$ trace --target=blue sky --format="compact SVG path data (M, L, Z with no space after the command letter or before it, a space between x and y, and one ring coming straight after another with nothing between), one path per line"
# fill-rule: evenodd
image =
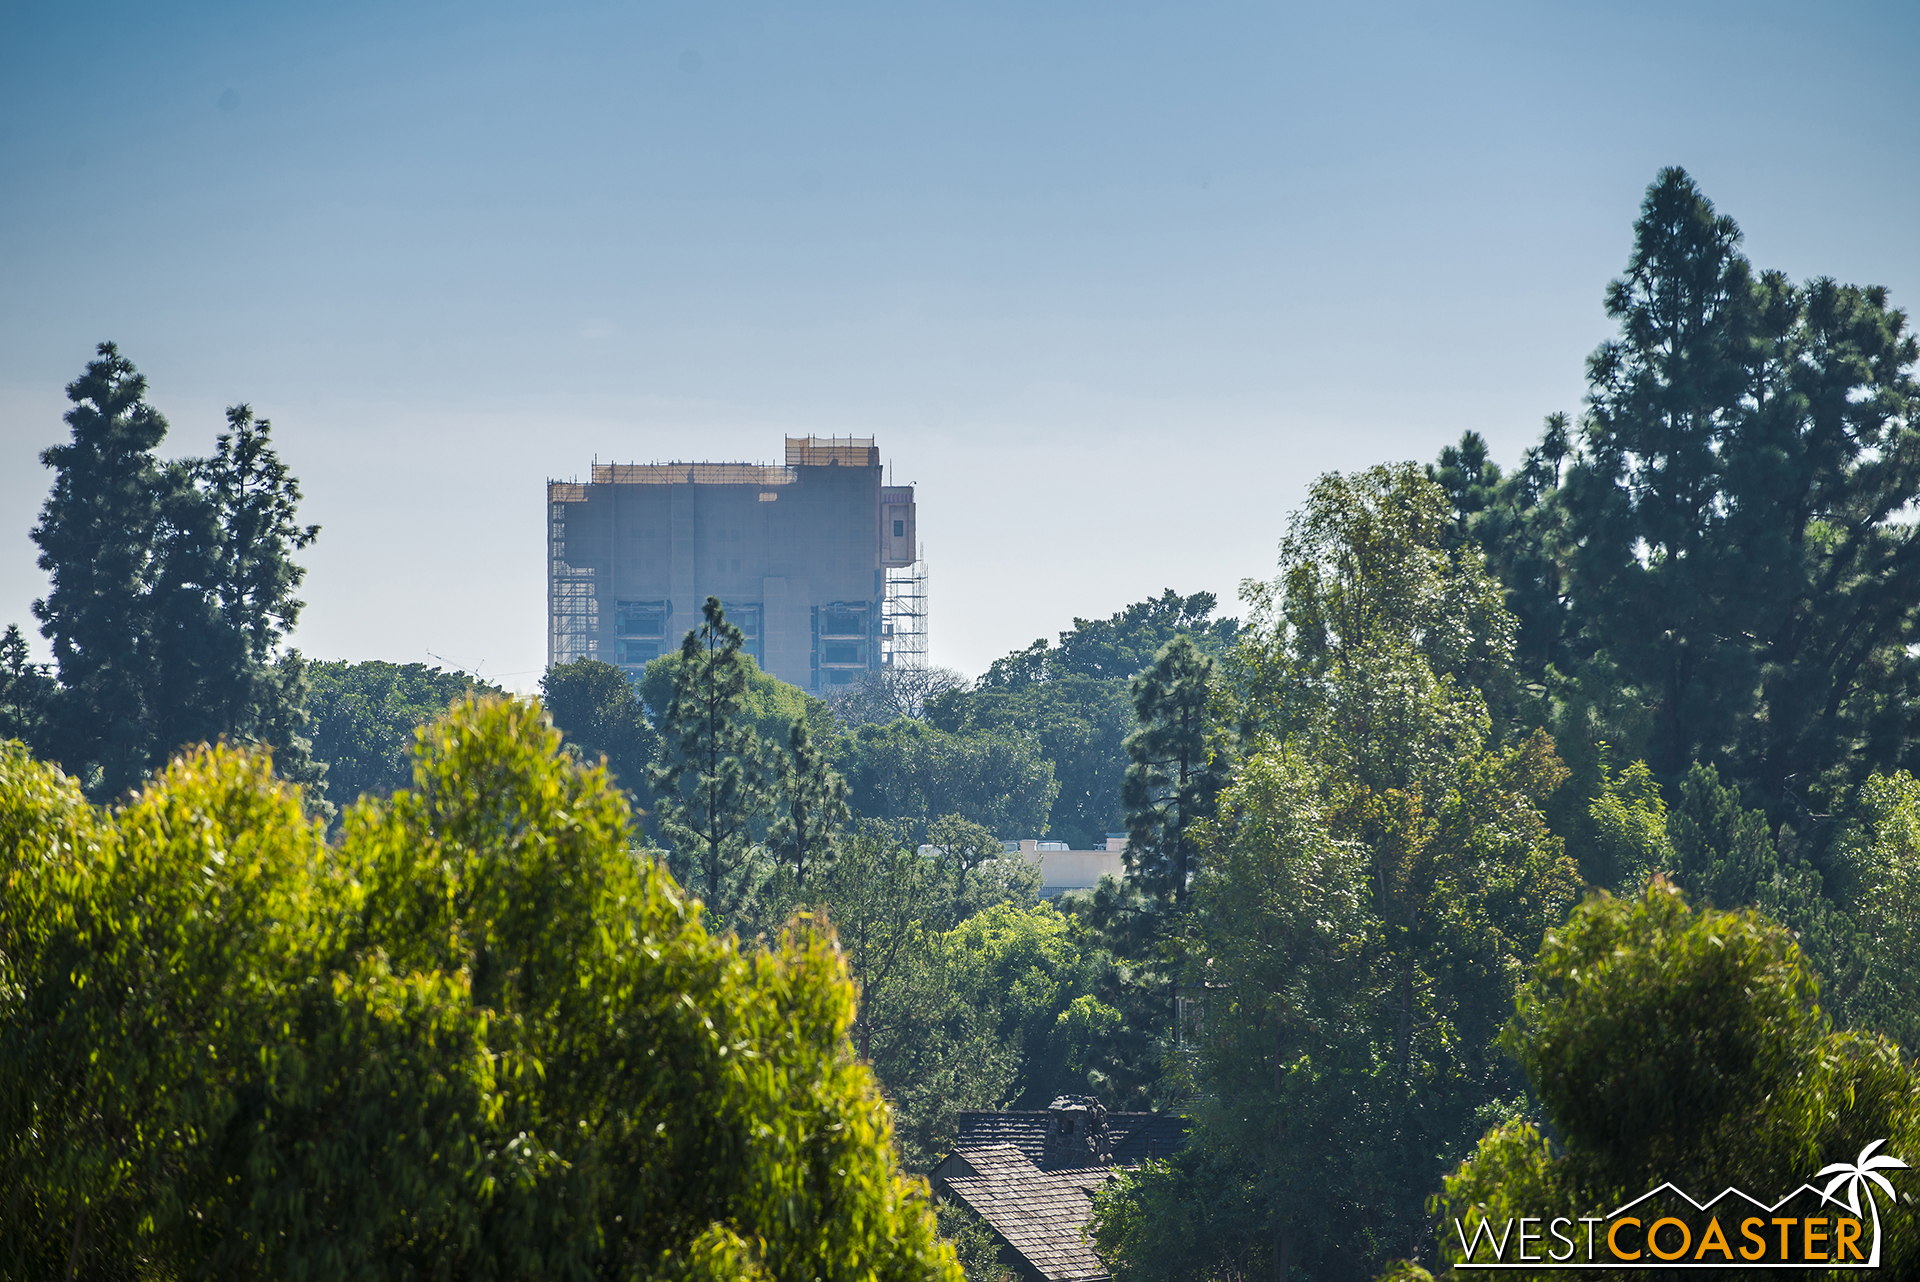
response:
M1470 428L1514 458L1550 411L1580 408L1583 357L1610 332L1599 299L1625 260L1636 204L1660 165L1684 164L1742 228L1758 265L1887 285L1904 306L1920 298L1920 6L1908 4L766 4L703 0L644 3L60 4L0 2L0 622L21 621L43 587L27 535L49 482L35 455L64 434L62 388L109 337L147 373L178 454L208 451L224 406L244 399L269 418L319 523L298 644L319 657L450 660L525 689L544 660L542 483L605 459L775 459L783 433L871 434L921 498L937 660L976 673L997 654L1170 586L1231 596L1242 577L1270 575L1286 517L1316 473L1433 454Z

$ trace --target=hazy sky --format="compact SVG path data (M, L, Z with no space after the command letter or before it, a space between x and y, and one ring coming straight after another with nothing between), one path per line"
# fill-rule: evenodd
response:
M147 374L175 454L208 452L224 406L244 399L269 418L318 523L297 644L315 656L447 661L527 689L544 661L543 481L585 474L592 458L777 461L783 433L875 435L899 482L915 482L932 581L934 659L976 673L1000 653L1170 586L1232 597L1241 578L1271 574L1286 516L1317 472L1433 454L1470 428L1514 458L1549 411L1580 408L1583 358L1609 331L1600 294L1625 261L1636 205L1659 166L1682 164L1743 228L1757 264L1890 286L1900 304L1920 297L1920 4L1601 4L825 3L0 3L0 626L45 590L27 535L50 480L36 453L65 434L63 387L109 337Z

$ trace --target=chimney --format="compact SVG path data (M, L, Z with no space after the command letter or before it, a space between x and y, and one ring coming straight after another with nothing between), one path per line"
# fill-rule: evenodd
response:
M1044 1159L1051 1163L1070 1164L1110 1163L1112 1159L1111 1138L1107 1124L1107 1112L1094 1096L1064 1095L1054 1099L1049 1106L1049 1123L1044 1150Z

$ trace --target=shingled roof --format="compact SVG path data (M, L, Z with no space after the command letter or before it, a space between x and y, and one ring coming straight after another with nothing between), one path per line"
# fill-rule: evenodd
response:
M1082 1229L1091 1219L1091 1195L1112 1173L1104 1166L1083 1166L1042 1172L1013 1145L998 1145L986 1149L959 1152L976 1174L954 1174L942 1180L946 1191L972 1208L1042 1278L1052 1282L1091 1282L1111 1276L1083 1238Z
M957 1198L983 1218L998 1238L1018 1256L1025 1276L1049 1282L1093 1282L1110 1277L1082 1235L1091 1218L1091 1195L1117 1170L1136 1166L1148 1158L1170 1156L1185 1142L1184 1120L1156 1114L1108 1114L1090 1097L1063 1096L1046 1111L961 1113L956 1148L930 1173L937 1193Z
M1015 1145L1033 1164L1048 1169L1064 1164L1086 1164L1094 1159L1065 1159L1048 1153L1048 1135L1055 1115L1049 1110L961 1112L955 1149L979 1148L999 1144ZM1154 1113L1110 1113L1105 1116L1111 1143L1111 1160L1101 1165L1136 1167L1148 1159L1172 1157L1185 1143L1185 1120L1176 1116Z

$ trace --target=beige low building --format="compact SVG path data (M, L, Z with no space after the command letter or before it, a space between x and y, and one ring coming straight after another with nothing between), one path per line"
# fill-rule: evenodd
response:
M1127 840L1124 834L1109 834L1101 848L1090 850L1074 850L1065 843L1026 839L1006 843L1006 854L1018 853L1030 862L1039 862L1043 881L1039 893L1042 899L1053 899L1070 890L1093 889L1104 875L1111 875L1117 881L1125 875L1124 854Z

